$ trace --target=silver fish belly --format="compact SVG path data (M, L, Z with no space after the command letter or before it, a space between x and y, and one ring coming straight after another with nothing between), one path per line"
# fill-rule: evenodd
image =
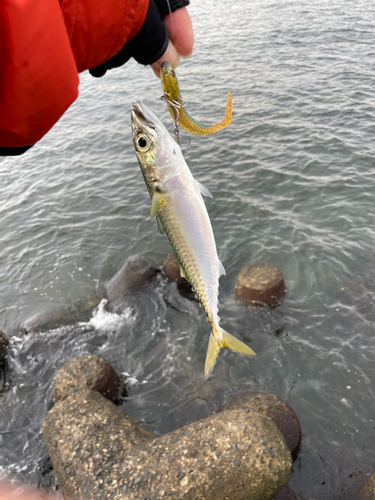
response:
M219 278L225 271L218 257L212 227L202 195L211 196L210 192L195 179L184 159L179 147L157 117L143 104L138 101L132 105L132 120L133 140L139 163L151 198L151 218L157 218L160 229L165 231L179 260L182 275L189 281L204 309L208 320L212 327L206 359L205 368L206 378L210 375L222 346L248 355L255 355L254 351L219 326L218 305L218 296Z

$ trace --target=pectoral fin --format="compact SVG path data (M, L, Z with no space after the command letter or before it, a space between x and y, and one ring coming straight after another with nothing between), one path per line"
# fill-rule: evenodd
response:
M165 203L163 196L160 192L155 191L152 197L150 214L151 220L153 220L161 210Z
M213 196L209 190L202 184L198 181L196 180L195 179L196 185L199 191L203 196L207 196L208 197L213 198Z

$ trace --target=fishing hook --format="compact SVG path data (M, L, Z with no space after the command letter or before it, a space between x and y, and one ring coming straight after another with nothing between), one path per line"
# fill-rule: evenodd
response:
M180 142L179 133L180 133L179 128L178 122L179 118L180 115L179 110L184 108L185 107L187 103L184 101L181 103L175 100L170 99L168 92L165 92L163 96L161 96L161 100L165 101L173 109L174 119L173 118L175 128L174 129L174 134L176 138L177 143L182 147L186 147L190 146L190 139L188 139L188 144L184 145Z

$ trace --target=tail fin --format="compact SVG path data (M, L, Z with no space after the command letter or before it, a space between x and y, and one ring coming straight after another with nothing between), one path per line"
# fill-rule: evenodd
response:
M209 377L216 362L221 346L247 355L256 356L255 352L249 347L241 341L224 330L217 326L213 325L213 329L210 336L205 365L205 375L206 379Z

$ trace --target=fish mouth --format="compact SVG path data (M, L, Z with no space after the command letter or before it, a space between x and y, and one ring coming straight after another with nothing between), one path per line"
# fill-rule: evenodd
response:
M149 120L145 115L145 113L142 108L142 104L141 101L137 101L131 105L131 109L132 127L133 130L138 127L141 126L146 126L150 128L155 129L155 127L154 123Z

